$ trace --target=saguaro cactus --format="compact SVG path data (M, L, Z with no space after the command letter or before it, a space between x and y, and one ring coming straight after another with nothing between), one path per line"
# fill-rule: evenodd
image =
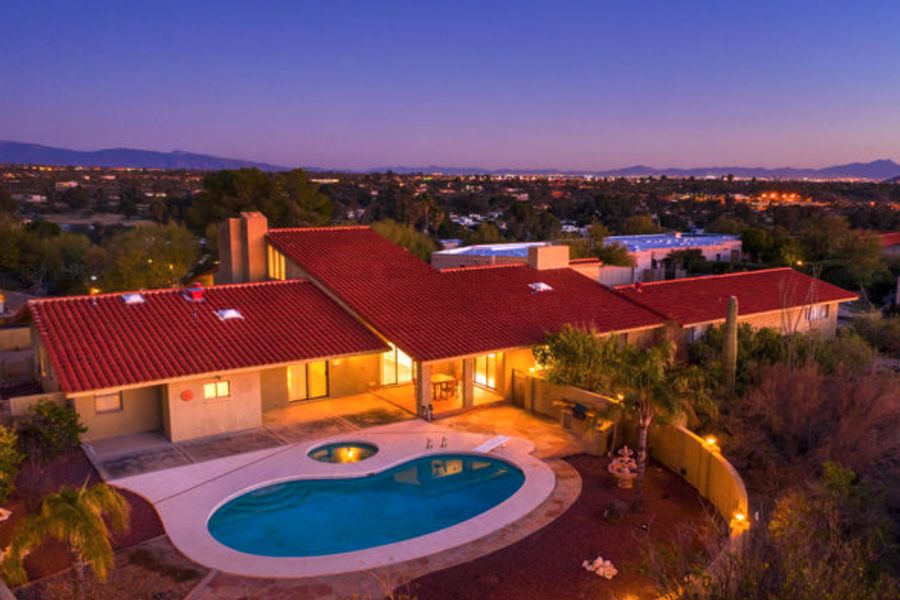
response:
M725 325L723 347L723 362L726 387L729 393L734 393L735 389L737 364L738 342L738 328L737 324L738 310L738 302L736 297L733 296L729 298Z

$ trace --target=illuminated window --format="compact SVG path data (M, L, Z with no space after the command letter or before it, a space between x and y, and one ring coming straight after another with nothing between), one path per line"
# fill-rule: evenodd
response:
M226 380L208 383L204 385L204 399L209 400L224 398L230 397L230 383Z
M49 370L46 351L44 347L40 346L38 350L38 366L39 376L43 378L48 376Z
M412 358L397 348L393 343L388 343L392 349L382 355L381 381L382 385L388 385L408 383L412 381L414 365Z
M284 255L270 245L267 246L268 262L268 277L273 280L284 280L286 277L286 267Z
M108 394L96 395L94 399L95 403L95 411L98 413L118 412L123 410L123 406L121 393L117 392L116 393Z
M497 389L498 375L497 367L498 363L498 357L502 356L502 353L493 353L475 357L475 383L488 388Z
M288 366L288 381L290 400L293 401L324 397L329 395L329 373L327 361L316 361L307 363Z

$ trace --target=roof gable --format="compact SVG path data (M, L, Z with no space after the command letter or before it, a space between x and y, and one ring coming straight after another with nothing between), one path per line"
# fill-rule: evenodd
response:
M827 302L842 302L858 299L856 294L789 268L781 268L635 284L616 286L615 291L638 305L653 311L683 326L725 319L729 297L734 296L738 299L738 313L743 316L776 311Z
M179 377L334 356L387 350L387 346L374 334L306 280L216 286L204 289L203 301L191 302L178 290L171 289L140 292L143 302L126 303L122 294L111 294L36 300L29 303L37 331L46 347L62 390L70 393L164 380ZM242 318L222 319L218 311L237 310Z

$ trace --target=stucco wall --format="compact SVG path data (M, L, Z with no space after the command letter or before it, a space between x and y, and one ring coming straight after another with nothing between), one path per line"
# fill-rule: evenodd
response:
M366 392L372 386L377 385L379 380L380 360L380 354L357 356L330 361L329 370L331 381L330 396L334 398Z
M748 496L742 479L737 471L715 448L708 445L698 436L682 427L665 425L652 427L650 438L650 453L652 457L682 477L716 508L725 521L730 523L734 534L741 524L733 522L733 518L736 513L749 514Z
M535 363L534 355L531 348L523 348L508 351L504 353L504 358L502 368L502 375L498 393L502 394L506 400L513 399L513 371L527 372L529 368L533 367Z
M289 403L289 394L287 374L288 368L283 366L269 369L264 369L260 371L260 386L262 409L264 411L280 407Z
M83 442L147 431L162 429L162 386L150 386L148 387L126 390L122 392L122 411L97 413L93 395L75 397L72 401L81 421L89 429L82 436Z
M176 442L194 438L218 434L261 426L262 421L260 372L254 371L245 373L223 375L221 379L230 381L230 396L226 398L205 400L203 390L204 384L216 381L215 378L202 378L176 382L167 385L168 424L166 433L171 440ZM188 401L182 399L182 392L187 390L191 391L192 399Z

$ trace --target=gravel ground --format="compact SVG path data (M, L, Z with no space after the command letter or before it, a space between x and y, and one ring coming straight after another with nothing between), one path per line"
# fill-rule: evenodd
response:
M569 600L589 599L593 600L655 598L652 582L642 573L642 550L648 539L665 540L683 522L693 520L706 523L707 508L693 489L672 472L653 466L649 466L645 508L641 513L628 512L620 522L613 524L601 518L602 510L614 499L630 500L632 492L618 489L606 470L607 459L578 454L566 459L583 477L582 495L562 516L529 537L485 557L419 578L400 590L407 597L419 600L542 600L559 598ZM584 570L581 565L583 560L592 560L599 555L612 561L619 571L615 578L608 581Z

